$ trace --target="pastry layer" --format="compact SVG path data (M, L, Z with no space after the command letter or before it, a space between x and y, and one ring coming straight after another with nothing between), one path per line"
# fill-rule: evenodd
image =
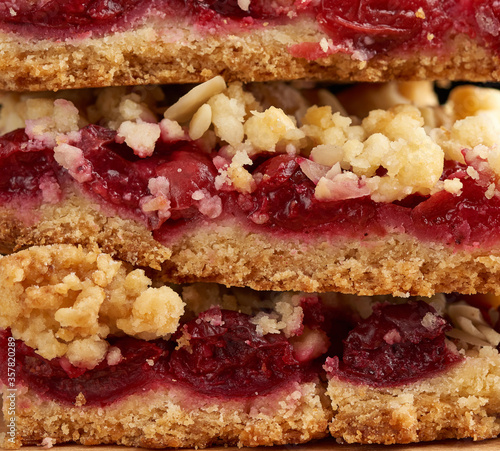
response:
M42 19L58 9L27 17L16 24L15 14L2 22L0 73L0 88L12 90L39 90L140 84L200 82L221 74L228 80L255 81L306 79L348 81L385 81L397 79L411 79L498 80L498 44L487 24L498 19L496 11L485 13L483 9L492 7L486 2L471 6L468 2L440 2L425 0L401 7L394 13L387 14L384 5L367 3L356 10L348 3L312 2L295 5L288 1L266 6L280 10L266 15L252 14L252 1L244 11L236 2L193 2L170 2L160 4L160 14L150 13L143 11L148 5L138 7L140 11L115 23L111 15L107 20L102 16L95 27L85 25L88 16L76 23L53 25L55 18ZM224 8L237 11L236 17L230 12L223 12Z
M409 294L429 296L441 292L484 293L493 292L500 294L497 281L500 274L500 252L495 249L470 249L458 250L453 247L433 242L427 243L403 234L393 234L380 238L357 240L322 237L312 238L288 237L284 239L264 233L248 231L234 224L200 227L178 239L171 245L163 245L152 238L151 233L141 225L131 220L105 216L84 199L74 196L58 206L45 206L40 211L41 217L33 227L27 227L17 221L9 219L8 211L4 211L1 231L5 250L10 251L34 245L61 243L81 244L90 248L96 244L112 255L137 265L147 266L160 270L167 280L180 282L213 281L230 286L246 286L260 290L337 291L362 295L385 294L405 295Z
M295 354L291 336L307 337L301 315L300 299L285 295L282 303L256 293L231 293L216 286L177 287L178 294L170 288L148 278L143 272L97 251L89 252L74 246L63 245L32 248L0 259L2 302L1 328L2 352L0 363L4 416L13 425L1 439L6 448L24 444L75 442L87 445L111 443L147 447L204 447L214 444L248 446L301 443L325 436L330 416L323 385L316 374L322 363L311 364L325 349L326 337L309 340L305 351ZM284 311L271 318L273 306ZM267 313L257 315L265 305ZM319 354L314 348L316 342L321 348Z
M3 444L6 449L17 448L21 445L45 443L48 439L53 443L75 442L84 445L115 444L151 448L175 447L192 448L219 444L245 446L265 446L302 443L326 436L330 415L327 409L324 392L316 383L293 384L289 389L254 399L228 401L205 398L177 389L159 389L129 396L122 401L106 408L66 406L49 400L42 400L30 390L19 392L16 401L23 408L18 408L16 418L16 439L14 443L4 440ZM7 397L8 391L4 390L3 395Z

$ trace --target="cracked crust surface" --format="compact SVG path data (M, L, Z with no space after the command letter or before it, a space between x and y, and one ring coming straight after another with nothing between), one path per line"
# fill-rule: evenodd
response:
M226 36L198 36L187 26L183 28L167 21L158 25L151 25L102 37L58 41L44 40L34 41L14 34L0 33L0 90L54 90L73 88L166 83L192 83L204 81L220 74L228 81L237 80L244 82L257 81L307 79L317 80L378 82L392 80L438 79L480 81L500 80L499 58L486 48L482 47L465 35L458 35L450 42L449 51L431 55L413 52L405 57L381 54L366 61L356 60L348 54L339 53L312 61L292 56L288 50L291 45L310 42L317 43L328 36L319 31L316 23L308 19L301 19L294 25L283 25Z
M197 396L177 388L162 388L144 393L132 395L121 401L105 408L65 406L49 400L42 400L30 390L18 394L18 407L16 428L17 434L16 444L0 440L6 448L16 449L23 444L39 444L48 436L54 443L73 442L84 445L113 444L153 448L170 447L205 447L217 444L245 446L263 446L302 443L326 436L328 423L331 418L322 388L316 383L296 384L266 396L245 400L227 400Z
M107 217L89 202L75 194L58 205L46 205L41 208L40 216L31 227L15 220L11 210L2 209L0 228L0 241L4 252L29 246L62 243L91 247L96 244L105 252L135 265L146 266L162 271L167 280L178 282L204 281L221 283L230 286L246 286L260 290L332 291L364 295L384 294L429 296L441 292L483 293L490 292L500 293L497 281L500 274L500 252L493 250L458 250L438 243L424 242L403 234L395 234L359 241L325 236L307 240L291 237L281 237L245 230L233 224L197 228L173 239L170 244L163 245L155 240L147 229L134 221L113 216Z
M484 348L479 351L470 352L465 361L444 374L413 384L399 388L377 389L365 386L349 384L336 378L329 380L328 394L332 400L334 418L330 426L330 432L335 437L340 437L348 443L377 443L388 444L461 438L469 437L475 440L481 440L496 437L500 432L500 357L494 348Z

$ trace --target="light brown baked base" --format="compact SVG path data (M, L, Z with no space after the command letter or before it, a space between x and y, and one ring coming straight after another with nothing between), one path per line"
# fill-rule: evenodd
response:
M308 18L295 21L294 25L271 26L245 33L216 36L200 36L187 24L179 24L177 17L173 24L167 21L102 37L59 41L27 39L14 34L0 33L0 90L55 90L73 88L131 85L203 82L219 74L229 81L238 80L243 82L306 79L351 82L358 81L375 82L393 80L410 80L425 79L487 81L500 80L500 58L465 35L459 35L448 43L449 48L439 54L429 55L414 51L403 57L396 54L382 54L363 62L347 54L339 53L312 61L291 56L289 46L306 42L318 43L327 36L319 30L316 22Z
M53 401L41 400L31 391L18 391L16 423L17 441L13 443L7 441L9 436L0 437L0 442L6 449L17 449L23 444L40 444L44 438L50 437L53 443L73 442L85 445L116 444L153 448L174 447L197 447L202 448L215 444L222 444L242 446L263 446L302 443L327 436L327 426L331 418L323 390L317 383L296 384L272 394L245 401L219 401L215 399L199 397L175 388L154 390L130 396L123 400L105 408L64 406ZM6 405L3 414L8 418Z
M169 245L163 245L153 239L152 234L143 226L133 221L105 215L81 196L73 195L59 205L45 205L32 225L28 226L15 219L15 211L0 210L0 247L4 253L30 246L61 243L88 246L98 245L105 252L135 265L161 269L166 280L180 283L205 281L220 283L229 286L246 286L259 290L323 292L330 291L363 295L390 294L401 296L412 295L430 296L436 293L457 292L468 294L479 292L500 294L500 250L462 250L432 242L426 243L407 235L395 234L382 238L366 238L362 243L358 240L321 237L309 237L305 240L291 237L275 237L269 234L248 231L235 225L202 226L175 240Z
M328 394L332 400L334 416L330 428L331 434L349 443L380 443L384 444L405 443L467 437L478 440L496 437L500 432L500 357L494 348L484 348L478 352L470 352L467 360L443 374L402 388L382 389L353 385L334 378L329 381Z

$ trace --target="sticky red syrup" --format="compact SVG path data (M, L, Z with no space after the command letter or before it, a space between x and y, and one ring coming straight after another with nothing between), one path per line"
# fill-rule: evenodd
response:
M152 231L162 224L157 212L144 211L140 202L151 195L149 184L150 180L159 177L166 177L169 182L170 210L170 220L187 219L200 216L199 209L195 208L197 201L192 197L195 191L204 191L208 196L215 193L214 181L217 172L210 157L202 152L193 142L181 141L174 143L165 143L158 145L153 156L142 159L136 156L126 144L115 143L116 132L99 126L90 125L81 131L80 138L75 145L82 149L85 162L79 169L88 175L80 185L86 192L127 216L136 218L146 222Z
M445 13L457 2L448 0L419 0L410 2L389 0L328 0L322 2L318 17L319 22L323 28L335 42L347 41L349 45L370 55L389 51L395 48L404 50L416 45L422 48L427 48L434 43L441 42L443 37L453 24L452 18Z
M241 397L267 393L283 383L295 380L304 370L293 354L293 347L282 334L268 334L260 337L256 331L256 326L250 322L251 317L241 313L223 310L217 307L213 307L198 318L184 325L174 338L187 340L188 344L173 351L169 363L169 368L175 379L186 383L203 393L216 395Z
M48 360L41 357L32 349L19 340L15 342L15 366L16 383L27 386L41 396L50 398L62 403L72 404L81 392L85 398L85 405L106 405L147 387L158 378L157 373L161 370L162 362L168 354L161 340L154 342L147 342L128 337L107 339L111 345L120 349L122 357L120 363L110 366L105 360L92 370L73 367L65 358L59 358ZM7 363L3 354L0 363L0 377L3 381L7 381ZM0 332L0 343L3 350L7 349L7 341L10 334L5 330Z
M176 384L201 395L229 399L242 399L270 393L287 383L313 380L321 371L322 364L330 377L339 377L347 381L377 387L397 386L434 375L461 361L463 357L446 347L444 332L452 327L445 319L436 315L432 307L421 301L398 305L386 304L375 306L373 314L364 320L325 306L312 294L302 300L304 315L303 327L321 331L331 339L331 347L319 355L310 352L311 359L298 362L291 342L281 334L259 335L249 315L214 307L181 326L168 342L160 339L149 342L129 337L108 337L110 345L120 350L121 358L112 365L105 359L93 369L75 368L64 357L47 361L20 340L15 340L15 371L17 384L28 386L40 396L72 405L82 393L87 406L106 406L131 394L163 385ZM0 358L0 380L8 385L10 364L5 353ZM4 330L0 332L0 349L12 349L9 331Z
M462 356L448 348L445 341L445 332L452 327L444 318L434 315L435 311L432 306L422 301L396 305L387 304L375 306L372 315L365 320L359 322L349 333L343 344L343 352L341 357L328 358L325 367L330 377L336 376L347 381L362 383L377 387L395 386L416 381L443 371L462 360Z
M35 26L53 30L64 29L80 30L90 26L98 27L104 24L108 26L114 24L140 4L142 0L54 0L42 1L20 0L16 2L3 2L0 6L0 20L6 23L21 26Z
M50 147L38 146L30 141L24 131L20 129L0 137L0 176L0 202L6 204L14 200L31 203L42 200L44 182L51 181L56 184L57 165L53 157L53 151Z

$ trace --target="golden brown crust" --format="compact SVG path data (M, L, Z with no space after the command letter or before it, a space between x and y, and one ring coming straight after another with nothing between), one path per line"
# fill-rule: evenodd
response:
M16 434L15 443L5 441L10 436L0 437L0 443L7 448L17 448L23 444L39 444L48 436L53 444L72 441L83 445L116 444L153 448L172 447L206 447L212 444L247 446L302 443L326 436L328 424L331 418L323 388L314 383L294 384L269 395L247 400L224 400L194 395L179 388L163 388L130 396L107 407L79 407L63 405L53 401L40 399L30 390L17 396ZM7 419L7 407L3 409Z
M413 384L399 388L379 389L347 383L334 378L329 381L328 393L332 401L334 417L330 427L331 434L350 443L378 443L387 444L437 440L452 438L457 439L469 437L475 440L479 440L496 437L500 432L500 358L496 350L488 347L468 356L465 361L444 374Z
M441 292L483 293L492 292L499 294L498 279L500 275L500 251L487 249L461 250L437 243L425 242L404 234L394 234L383 237L368 237L363 241L341 238L322 237L302 239L288 236L280 238L267 234L249 231L232 224L200 227L176 239L169 245L163 245L153 239L151 232L136 222L114 216L108 217L84 198L74 195L60 204L42 206L39 220L32 225L24 225L14 217L13 212L3 209L0 239L3 248L10 251L34 245L62 243L91 247L96 244L105 252L133 264L161 269L168 280L179 282L210 281L232 286L247 286L258 290L333 291L364 295L384 294L429 296Z
M339 81L375 81L427 79L485 81L500 80L499 58L488 49L480 46L466 35L459 35L450 42L448 51L433 56L415 52L403 57L383 53L366 61L357 60L350 55L340 53L312 61L291 56L289 49L291 45L306 42L318 43L327 36L319 30L316 22L308 18L295 21L295 25L281 25L245 33L216 36L199 36L187 25L184 29L176 22L148 26L107 36L65 41L31 40L12 34L0 33L0 90L54 90L73 88L162 83L191 83L204 81L220 73L226 80L257 81L305 79Z

